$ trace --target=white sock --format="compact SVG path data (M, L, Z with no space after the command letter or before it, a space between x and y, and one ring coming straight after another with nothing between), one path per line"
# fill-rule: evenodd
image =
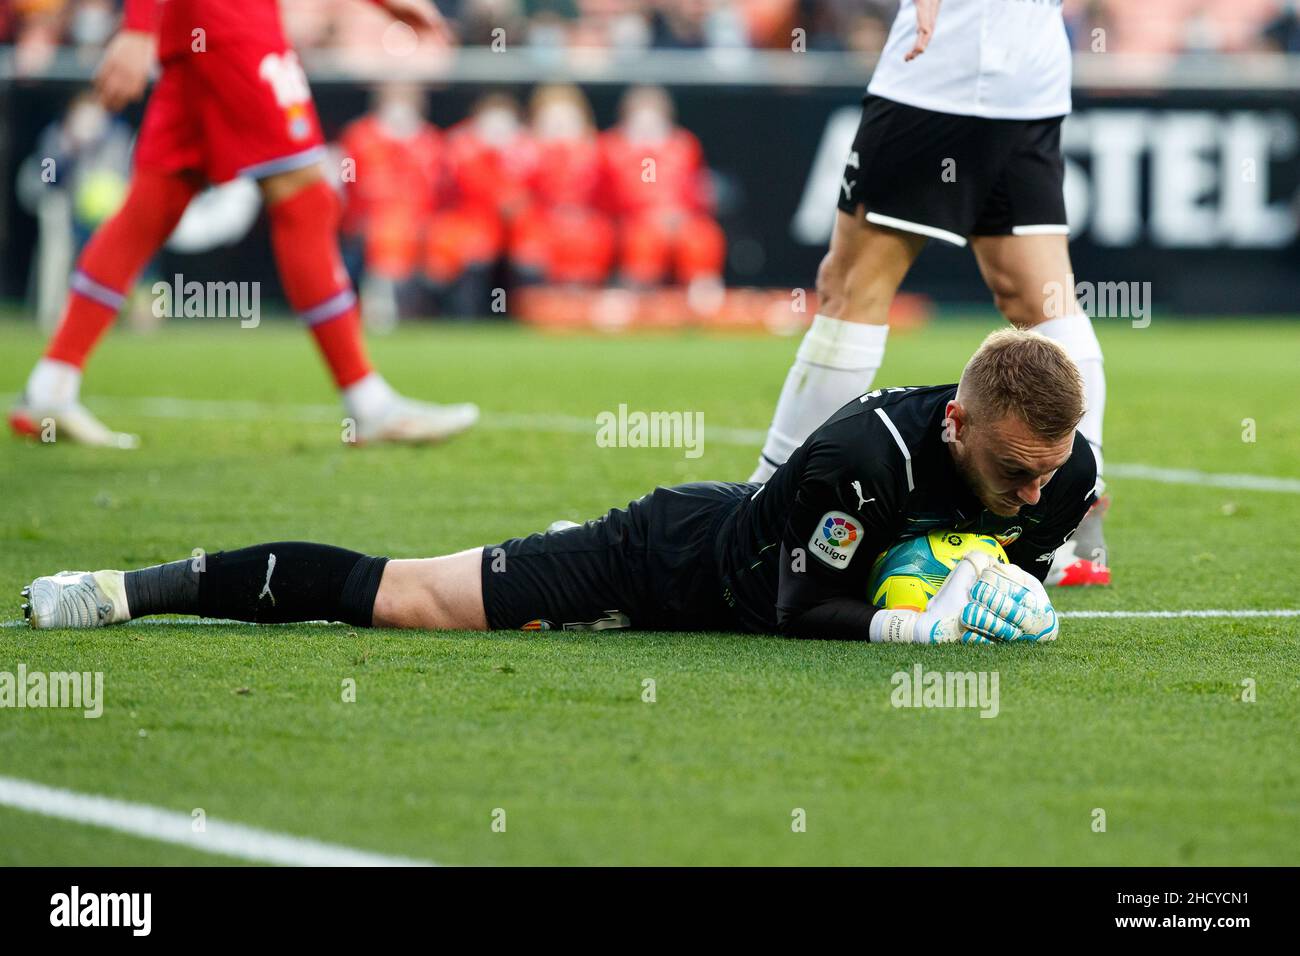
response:
M125 572L113 570L106 570L92 573L96 583L109 599L113 607L113 612L109 619L108 623L120 623L131 620L131 615L124 582Z
M1046 321L1035 326L1034 330L1054 340L1063 347L1080 370L1084 384L1086 409L1078 429L1088 441L1096 457L1099 478L1103 471L1102 430L1106 393L1106 385L1101 347L1089 318L1081 312Z
M750 481L765 481L813 431L841 406L869 389L875 374L882 363L889 326L849 322L816 314L801 344L783 387L759 461Z
M374 418L382 415L387 406L398 398L398 394L378 372L373 371L360 380L343 390L342 395L348 415L354 419Z
M37 362L26 383L25 392L26 401L36 408L64 408L78 402L82 373L80 369L68 363L43 357Z

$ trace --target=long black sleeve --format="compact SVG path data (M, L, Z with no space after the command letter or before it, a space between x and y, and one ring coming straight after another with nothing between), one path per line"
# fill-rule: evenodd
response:
M833 597L781 622L782 633L788 636L811 639L856 640L869 641L870 622L879 609L870 605L863 600L847 597Z

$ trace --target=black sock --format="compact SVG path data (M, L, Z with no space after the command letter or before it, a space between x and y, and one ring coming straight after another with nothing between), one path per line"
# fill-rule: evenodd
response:
M356 626L371 627L374 602L387 558L369 556L337 547L303 542L278 542L184 560L125 574L128 604L133 617L158 613L181 613L260 623L285 623L318 620L340 621Z
M198 614L199 569L202 558L195 557L124 573L124 583L128 606L133 618L165 613L182 614Z

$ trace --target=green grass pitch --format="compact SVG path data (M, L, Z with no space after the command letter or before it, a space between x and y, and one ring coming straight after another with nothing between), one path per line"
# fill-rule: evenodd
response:
M316 626L156 625L59 634L0 628L0 670L102 670L107 704L98 721L67 710L0 710L0 774L385 853L452 864L1289 864L1300 863L1300 618L1066 619L1056 646L916 649L719 634L421 634ZM18 589L35 575L65 568L131 567L264 540L307 538L393 556L422 556L490 542L620 506L658 484L746 477L757 449L734 430L765 428L796 342L738 335L548 336L518 328L413 326L371 343L377 363L397 386L418 397L479 402L484 426L438 449L344 447L333 395L306 335L284 322L256 327L178 324L150 337L115 331L88 369L86 401L111 424L143 435L138 453L114 453L6 439L0 447L0 619L18 618ZM1249 321L1177 322L1158 318L1147 330L1099 320L1109 379L1107 461L1115 465L1108 533L1115 586L1055 596L1060 611L1300 608L1295 563L1300 494L1124 478L1132 464L1281 477L1300 475L1300 323ZM229 861L175 846L0 808L0 864L203 864ZM894 336L877 385L949 382L996 318L984 314ZM891 675L920 663L928 670L997 671L1001 713L891 707ZM625 402L631 409L705 412L705 450L597 448L595 415ZM16 392L42 343L32 326L0 322L0 392ZM806 833L791 830L796 807L806 812ZM491 829L495 809L506 810L506 832ZM356 680L356 702L341 700L347 678ZM643 680L655 680L655 702L642 701Z

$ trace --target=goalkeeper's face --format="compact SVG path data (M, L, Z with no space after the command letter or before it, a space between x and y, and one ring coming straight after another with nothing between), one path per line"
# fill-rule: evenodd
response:
M945 436L949 442L958 470L984 506L996 515L1007 517L1017 515L1023 506L1037 504L1044 487L1071 456L1074 443L1073 432L1059 440L1051 441L1038 436L1020 418L1009 415L999 420L969 421L965 410L959 402L953 401L948 404Z

